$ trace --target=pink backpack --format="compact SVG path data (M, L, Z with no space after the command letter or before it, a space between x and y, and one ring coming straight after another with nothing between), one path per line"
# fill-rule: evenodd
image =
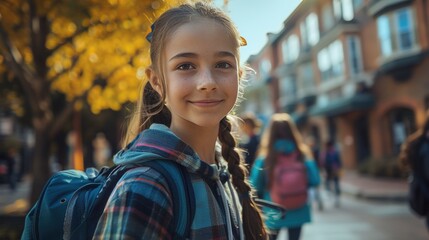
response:
M304 163L298 160L298 152L294 152L286 155L284 154L279 155L273 173L273 182L271 187L270 194L273 202L278 204L288 209L295 209L301 207L307 203L307 192L308 184L306 167Z

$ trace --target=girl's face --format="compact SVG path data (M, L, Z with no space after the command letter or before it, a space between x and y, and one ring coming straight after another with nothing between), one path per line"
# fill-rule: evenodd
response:
M208 127L213 126L217 126L222 118L228 114L233 107L236 101L238 93L239 77L238 49L237 42L230 36L225 28L214 20L202 18L195 18L192 22L184 24L172 33L167 40L163 57L164 61L166 88L166 102L172 114L172 127L181 125Z

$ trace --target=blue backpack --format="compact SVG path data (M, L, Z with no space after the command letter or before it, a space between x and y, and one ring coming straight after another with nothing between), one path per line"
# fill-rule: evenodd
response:
M36 203L26 217L24 229L21 239L41 240L50 239L91 239L95 231L99 218L103 211L109 197L116 184L125 172L133 168L140 167L150 167L154 169L164 176L172 193L173 203L179 204L173 204L174 218L173 222L176 234L175 239L184 239L189 238L190 231L195 209L195 201L194 194L190 177L183 166L167 160L144 160L134 163L129 163L108 168L104 168L99 172L93 168L87 169L85 172L76 170L67 170L61 171L50 178Z

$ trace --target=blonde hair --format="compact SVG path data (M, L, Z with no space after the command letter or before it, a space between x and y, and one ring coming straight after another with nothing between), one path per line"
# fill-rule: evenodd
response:
M288 139L294 143L298 152L300 161L308 160L312 159L312 156L309 147L305 144L299 131L289 114L285 113L277 113L272 116L270 122L268 126L265 130L262 138L259 150L260 155L265 157L265 163L264 165L268 172L268 181L267 186L270 187L272 182L271 176L277 161L277 153L273 147L275 142L280 139Z
M138 133L147 128L153 123L159 123L170 127L171 121L171 113L165 105L165 89L166 89L163 65L164 60L162 56L167 42L172 33L180 26L200 18L211 19L224 26L232 39L236 39L237 48L245 43L243 38L241 38L236 28L229 17L224 12L205 3L197 3L193 5L189 4L184 4L169 10L162 14L153 24L153 29L151 36L150 56L152 64L150 67L157 75L160 79L161 95L156 92L152 87L150 83L146 83L143 87L140 101L137 103L137 107L130 121L126 135L123 141L124 146L133 139ZM237 146L236 140L231 133L231 121L225 116L220 123L218 138L222 148L221 152L223 157L228 163L228 168L232 177L232 182L240 196L242 206L243 226L246 239L266 239L266 233L260 212L252 198L251 188L245 177L247 173ZM238 50L237 57L239 59Z

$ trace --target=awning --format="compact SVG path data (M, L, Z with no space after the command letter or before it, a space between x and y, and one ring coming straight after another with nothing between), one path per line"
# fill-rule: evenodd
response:
M364 93L366 94L357 94L351 97L339 99L331 102L325 106L314 106L310 109L308 114L312 116L320 115L331 116L339 115L347 113L354 111L366 110L372 108L375 102L374 97L370 94Z
M387 74L393 76L394 79L398 81L406 81L410 79L415 67L421 62L429 56L429 50L424 52L412 53L412 52L405 56L400 57L391 61L385 63L380 66L376 73L375 79L382 76Z

